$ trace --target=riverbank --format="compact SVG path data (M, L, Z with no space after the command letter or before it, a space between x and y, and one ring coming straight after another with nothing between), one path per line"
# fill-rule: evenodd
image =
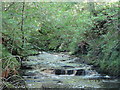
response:
M93 60L86 55L81 55L81 56L77 54L78 55L74 55L80 58L82 59L77 61L80 61L78 62L89 64L87 65L92 65L93 69L94 69L101 74L105 75L109 75L114 77L115 78L120 78L120 73L119 66L115 67L117 68L112 67L108 67L110 62L105 61L103 62L107 62L105 64L101 62L103 61L101 60L96 60L98 59L94 60ZM112 61L111 62L112 64ZM118 63L119 63L119 62L118 61Z

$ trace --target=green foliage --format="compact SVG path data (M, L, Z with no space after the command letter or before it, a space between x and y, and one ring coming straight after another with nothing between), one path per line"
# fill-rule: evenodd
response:
M119 62L118 60L120 59L119 54L120 54L119 49L119 43L120 45L118 35L119 35L118 32L118 16L117 18L118 13L118 9L117 4L108 4L107 7L101 8L99 8L99 12L96 17L92 17L92 19L94 22L95 23L94 26L91 30L88 35L89 35L90 38L90 33L91 31L92 33L91 35L94 40L90 40L89 42L91 46L91 50L89 51L88 55L87 55L90 60L91 58L92 63L94 63L100 66L100 69L103 71L108 72L115 75L120 75L120 72L118 68L120 63ZM97 26L97 27L95 26L96 24ZM92 36L95 35L97 36ZM111 72L112 71L114 72Z
M84 41L89 44L89 49L86 56L84 56L88 58L88 62L93 63L97 65L99 65L102 70L106 70L114 69L115 73L119 74L118 65L120 64L118 61L120 57L118 57L119 53L118 47L119 47L118 29L118 13L119 7L118 9L117 3L92 3L92 8L88 7L88 3L56 3L58 2L48 3L43 2L35 3L34 2L28 3L15 3L9 2L11 3L3 3L2 8L3 6L3 24L2 22L3 30L2 32L3 36L3 44L5 49L3 53L5 53L3 57L6 57L10 55L14 55L25 56L39 53L36 51L42 50L46 51L50 50L57 51L67 51L73 53L78 49L78 44L82 41ZM82 56L82 54L78 52L78 56ZM91 12L95 14L91 15ZM23 8L23 4L24 6L24 11ZM89 10L89 8L91 9L93 10Z
M18 60L15 60L17 59L13 56L11 55L13 54L9 53L7 49L3 46L2 47L2 54L3 52L1 59L2 57L2 61L3 65L2 63L3 70L4 69L8 68L13 69L13 68L19 69L20 64ZM17 67L18 68L16 68L16 67Z
M21 78L21 77L17 75L12 75L14 76L9 77L8 81L10 78L11 82L8 82L7 79L1 83L3 83L3 87L2 85L1 89L5 89L18 88L25 88L23 89L27 90L26 84L24 80L24 79Z

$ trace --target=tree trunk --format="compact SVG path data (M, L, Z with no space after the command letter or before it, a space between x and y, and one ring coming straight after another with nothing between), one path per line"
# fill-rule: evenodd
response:
M88 0L88 9L91 14L91 15L96 16L97 16L94 3L94 0Z
M22 49L24 46L25 40L24 35L24 31L23 27L24 23L24 12L25 2L23 2L22 7L22 16L21 20L22 18L21 22L21 26L22 38Z

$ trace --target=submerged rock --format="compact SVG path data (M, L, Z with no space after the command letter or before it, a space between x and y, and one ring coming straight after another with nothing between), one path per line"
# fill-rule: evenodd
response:
M66 74L65 70L61 69L55 69L55 75L65 75Z
M54 74L54 69L44 69L42 70L41 71L48 74Z
M67 73L65 74L70 75L74 74L74 70L67 70Z
M81 75L85 75L85 70L83 69L80 69L76 70L75 76L76 75L77 76Z

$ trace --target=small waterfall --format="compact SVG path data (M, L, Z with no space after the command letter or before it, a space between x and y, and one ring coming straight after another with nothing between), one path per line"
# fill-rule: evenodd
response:
M98 72L97 72L94 70L85 70L85 75L89 76L90 75L99 75Z

